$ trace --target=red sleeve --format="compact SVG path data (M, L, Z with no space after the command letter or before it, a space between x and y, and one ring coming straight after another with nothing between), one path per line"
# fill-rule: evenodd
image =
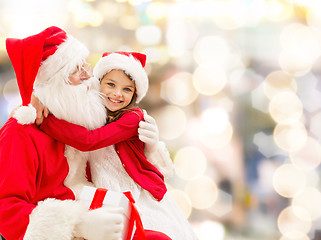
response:
M141 119L143 121L143 112L139 109L136 108L131 110L126 111L117 121L110 123L100 128L93 130L88 130L84 127L74 124L68 122L57 118L55 116L51 115L44 119L40 127L41 131L42 130L55 139L82 151L90 151L109 146L126 140L134 136L138 136L138 125Z
M29 222L29 215L36 206L32 201L36 192L36 183L38 163L37 162L37 152L31 139L22 134L17 133L13 134L2 132L0 144L0 154L1 158L0 163L0 232L7 239L22 239Z

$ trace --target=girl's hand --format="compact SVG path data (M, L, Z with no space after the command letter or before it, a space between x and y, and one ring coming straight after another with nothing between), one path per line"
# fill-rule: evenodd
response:
M42 123L43 119L43 117L47 117L49 113L49 111L40 101L33 93L31 97L31 102L32 106L36 109L37 115L36 120L36 124L39 125Z

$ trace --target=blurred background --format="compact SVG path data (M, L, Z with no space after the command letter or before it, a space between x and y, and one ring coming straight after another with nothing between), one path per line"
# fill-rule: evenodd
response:
M176 168L174 177L168 180L168 188L201 240L275 240L304 240L313 239L317 229L321 227L321 194L320 190L321 134L321 58L321 0L120 0L116 1L106 0L0 0L0 127L4 124L13 108L21 104L14 72L5 49L5 38L10 37L21 38L38 33L50 25L59 26L84 43L91 51L88 61L93 67L104 51L129 50L147 53L147 67L150 83L149 91L141 105L156 119L160 133L160 139L166 143Z

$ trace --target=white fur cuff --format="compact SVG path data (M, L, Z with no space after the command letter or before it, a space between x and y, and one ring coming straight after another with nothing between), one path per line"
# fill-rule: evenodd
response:
M30 221L23 240L41 240L45 239L50 240L69 240L73 239L73 233L74 229L80 218L80 215L87 211L87 208L80 203L76 201L70 200L65 200L63 201L55 199L48 199L38 203L38 205L33 211L30 215Z
M173 176L174 165L170 157L170 155L164 143L162 142L158 142L157 147L157 148L154 152L148 153L146 153L147 160L151 163L163 174L165 178L169 178L172 176Z
M33 124L35 121L37 116L36 109L30 104L27 106L21 106L15 110L14 115L13 113L13 118L17 119L18 123L23 125L28 124Z

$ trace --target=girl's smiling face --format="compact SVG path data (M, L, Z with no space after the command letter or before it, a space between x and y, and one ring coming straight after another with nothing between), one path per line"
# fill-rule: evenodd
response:
M135 92L135 83L121 70L112 70L105 75L101 81L100 86L100 91L104 96L107 109L113 112L128 106L132 99Z

